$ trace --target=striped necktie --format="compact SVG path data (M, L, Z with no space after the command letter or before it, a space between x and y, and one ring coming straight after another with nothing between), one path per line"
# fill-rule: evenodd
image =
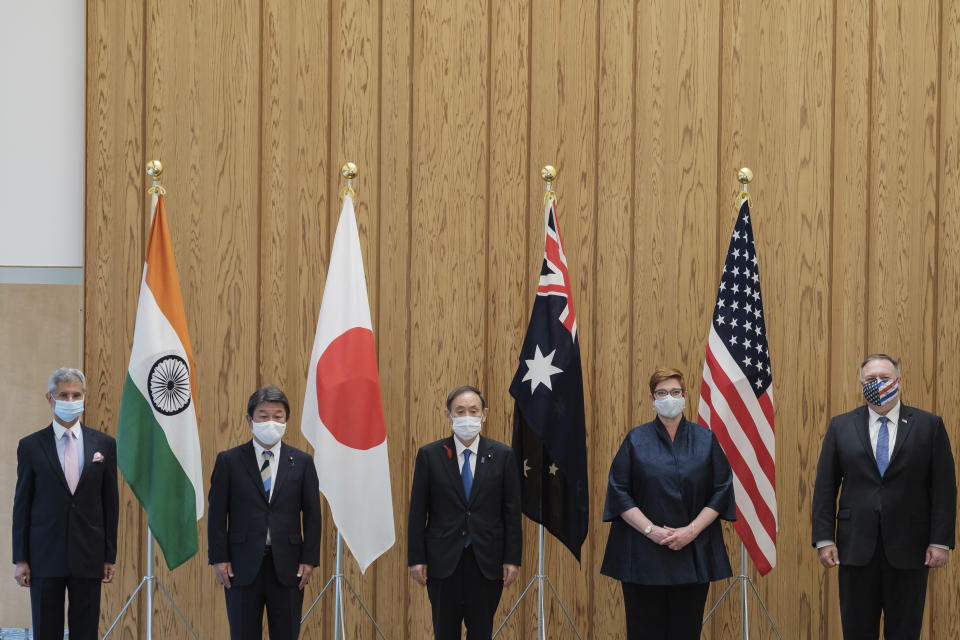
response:
M264 490L269 497L270 493L272 480L272 472L270 464L273 453L265 450L262 454L263 458L263 462L261 468L261 477L263 484Z

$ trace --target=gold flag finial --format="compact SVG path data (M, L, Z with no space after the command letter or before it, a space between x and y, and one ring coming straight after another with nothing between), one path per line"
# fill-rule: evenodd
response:
M346 162L341 168L341 175L347 179L347 184L341 192L341 199L345 198L348 193L352 198L355 197L355 193L352 187L352 180L356 178L358 174L358 168L356 164L352 162Z
M556 180L558 173L557 169L552 165L544 165L541 169L541 177L545 182L544 208L545 207L549 206L550 201L556 199L556 195L552 188L552 182Z
M739 210L744 200L751 204L752 204L751 194L748 191L748 184L754 179L754 173L749 167L743 167L738 170L738 180L742 186L741 191L736 194L735 201L735 208Z
M148 190L148 194L158 194L165 195L166 193L165 188L159 184L160 178L163 172L163 168L162 163L158 160L154 159L147 163L146 168L146 173L152 178L153 184Z

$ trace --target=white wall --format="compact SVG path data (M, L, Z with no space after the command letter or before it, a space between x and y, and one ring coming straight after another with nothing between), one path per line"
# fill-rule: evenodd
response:
M85 58L85 2L81 0L3 0L0 4L0 266L55 267L81 267L83 262L84 108Z

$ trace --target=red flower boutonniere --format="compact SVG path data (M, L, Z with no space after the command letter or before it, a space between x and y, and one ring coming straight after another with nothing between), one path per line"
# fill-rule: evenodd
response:
M452 459L453 455L452 451L450 449L447 445L443 445L443 448L447 455L448 459Z

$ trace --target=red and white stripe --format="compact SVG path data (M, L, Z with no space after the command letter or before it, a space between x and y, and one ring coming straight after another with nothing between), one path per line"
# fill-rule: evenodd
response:
M777 509L776 502L774 416L771 384L758 399L750 383L711 324L701 387L698 421L711 429L717 437L730 463L733 472L737 509L737 520L733 525L762 576L768 573L776 564Z

